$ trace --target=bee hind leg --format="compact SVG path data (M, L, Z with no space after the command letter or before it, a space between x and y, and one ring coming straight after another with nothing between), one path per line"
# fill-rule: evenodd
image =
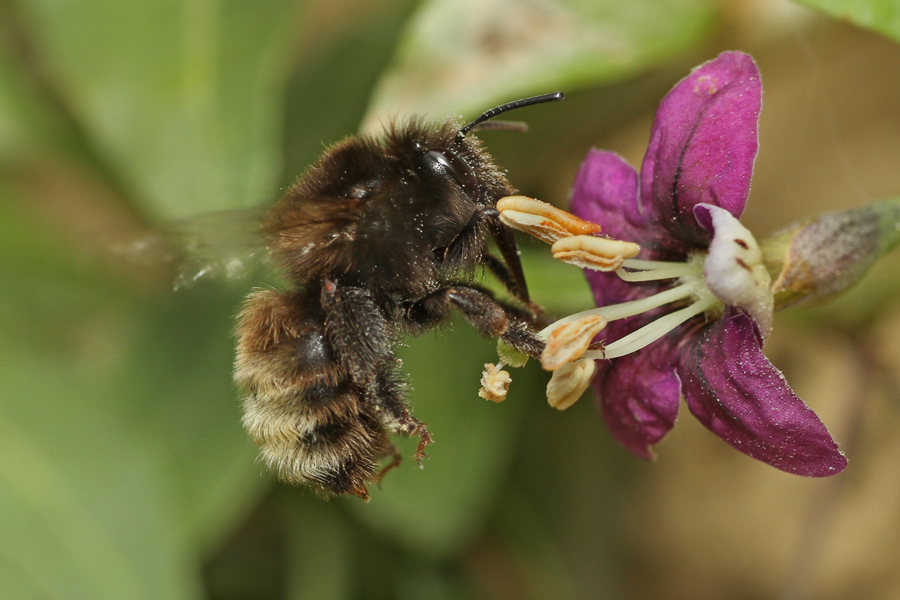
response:
M423 468L423 462L426 457L425 450L426 446L433 442L432 437L425 424L412 416L405 407L399 414L394 417L388 425L392 433L406 437L419 436L419 442L415 454L416 461L420 468Z
M423 469L423 462L426 457L424 450L426 446L432 442L432 438L424 423L411 416L408 411L402 411L405 413L391 425L392 432L406 436L418 435L419 441L415 455L418 466ZM371 478L372 482L379 485L386 474L402 464L402 454L399 448L394 444L390 445L384 455L390 457L390 462Z
M371 481L379 485L380 486L381 482L386 474L395 468L399 467L402 463L402 454L399 448L392 443L385 454L391 458L390 462L386 465L376 474L372 477Z
M364 484L358 487L353 489L348 490L347 493L352 494L360 498L365 502L369 502L370 496L367 489Z

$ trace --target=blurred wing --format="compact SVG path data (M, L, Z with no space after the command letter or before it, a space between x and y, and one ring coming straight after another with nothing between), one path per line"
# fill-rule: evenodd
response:
M118 239L107 246L115 258L134 266L150 268L163 268L170 271L175 290L192 285L201 280L236 281L245 280L265 269L273 270L268 263L270 254L261 230L266 209L260 208L210 212L165 224L160 230L151 233Z

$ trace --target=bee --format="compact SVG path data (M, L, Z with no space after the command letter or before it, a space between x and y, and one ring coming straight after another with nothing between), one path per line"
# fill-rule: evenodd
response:
M288 288L257 290L248 295L238 318L235 380L246 392L243 422L268 467L285 483L311 486L329 495L353 494L368 501L367 484L378 483L386 472L400 463L401 457L389 436L419 436L416 459L421 463L431 438L425 424L413 417L404 396L404 376L392 349L400 335L418 335L443 323L455 309L484 336L498 338L527 355L538 356L544 345L534 336L541 309L530 301L513 231L500 221L495 201L515 192L471 131L482 128L520 129L522 124L489 120L507 111L563 98L560 92L511 102L490 110L462 128L453 120L433 125L419 118L387 126L381 136L353 136L327 149L272 208L262 224L273 258L289 282ZM491 271L512 295L512 301L502 301L473 281L478 267ZM500 258L488 251L488 238L494 239Z

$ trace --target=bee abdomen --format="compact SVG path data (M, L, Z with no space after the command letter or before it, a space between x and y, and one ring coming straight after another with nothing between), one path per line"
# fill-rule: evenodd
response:
M390 444L378 420L366 409L352 389L332 388L333 395L328 405L318 405L310 398L309 389L286 389L277 397L270 395L263 396L252 390L245 401L244 424L260 448L263 459L282 481L296 485L315 483L328 492L336 494L364 492L365 483L373 478L379 467L380 458L389 452Z
M334 359L324 337L323 326L315 303L299 302L289 294L265 291L251 294L240 316L235 379L249 391L244 403L244 425L261 450L261 456L282 481L295 485L314 484L332 494L354 493L366 498L365 483L375 477L381 458L390 453L391 445L374 408L361 400L361 390L351 383L346 373Z

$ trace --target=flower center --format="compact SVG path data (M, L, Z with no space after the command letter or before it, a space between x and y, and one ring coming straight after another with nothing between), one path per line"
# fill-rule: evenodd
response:
M584 358L607 359L617 358L641 349L662 337L694 316L705 313L711 319L719 317L727 305L737 306L747 312L756 323L763 338L767 337L771 329L774 300L770 285L771 281L762 261L762 255L754 237L734 216L724 209L709 206L714 234L708 251L693 252L686 262L651 261L627 258L616 272L621 279L638 284L642 282L675 280L675 285L653 295L636 300L602 307L571 315L555 323L541 332L541 337L547 338L562 325L593 316L599 316L608 321L636 316L669 304L689 302L685 306L663 315L631 333L597 350L589 350L584 354Z

